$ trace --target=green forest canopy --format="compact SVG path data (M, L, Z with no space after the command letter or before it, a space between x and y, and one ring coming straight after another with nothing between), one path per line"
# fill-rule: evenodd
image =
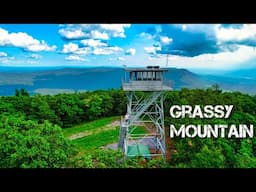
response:
M162 159L154 159L146 162L141 158L124 160L122 153L118 151L101 150L97 150L93 152L81 154L63 135L62 129L72 127L81 123L90 121L106 117L124 115L126 112L126 104L127 100L126 95L122 90L114 90L86 92L70 94L60 94L52 96L48 95L44 96L40 95L29 96L25 90L17 90L14 96L10 96L0 97L0 167L23 167L27 168L38 167L224 167L256 167L256 139L227 139L223 138L213 139L185 139L175 138L167 147L171 152L171 159L165 163ZM169 124L174 124L178 127L182 124L216 124L220 123L231 124L254 124L256 127L256 96L249 95L238 92L222 92L218 87L206 89L183 89L179 91L175 91L167 92L164 104L165 110L165 122L167 130ZM234 105L233 113L230 118L225 120L219 119L174 119L170 118L169 113L170 106L174 104L179 105L185 104L194 105Z

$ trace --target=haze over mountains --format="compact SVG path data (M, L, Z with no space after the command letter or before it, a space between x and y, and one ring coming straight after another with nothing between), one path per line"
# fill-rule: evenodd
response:
M24 88L31 94L39 93L42 94L55 94L65 92L85 91L103 89L120 88L122 80L124 77L124 72L123 68L100 67L88 68L62 68L58 67L54 68L37 68L39 67L32 68L0 67L0 96L14 95L16 88ZM206 88L216 83L220 85L221 89L228 91L239 91L251 94L256 94L256 71L250 70L245 70L239 73L239 71L234 71L221 76L213 75L200 75L192 72L186 69L170 68L169 72L165 75L166 79L174 81L174 89L177 90L184 87L191 88Z

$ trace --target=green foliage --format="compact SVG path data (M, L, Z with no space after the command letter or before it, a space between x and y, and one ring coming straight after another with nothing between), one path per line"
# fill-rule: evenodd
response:
M51 96L47 95L43 96L37 95L30 97L26 90L22 89L20 90L16 89L16 97L0 97L0 113L4 112L9 114L20 113L25 114L26 120L35 120L40 123L47 120L54 124L57 124L63 128L68 128L83 122L88 121L95 120L100 118L125 114L126 106L126 96L124 92L120 90L99 91L79 93L69 94L60 94Z
M238 154L236 155L237 161L236 160L237 164L236 167L243 168L255 168L256 166L256 158L253 153L253 142L249 139L245 139L241 141L241 147Z
M166 168L170 167L168 163L167 163L163 157L157 157L159 158L149 160L147 163L146 167L149 168Z
M172 155L170 165L174 167L208 167L221 168L225 167L229 168L238 167L256 167L255 161L256 147L256 143L255 138L249 139L230 139L226 138L210 139L203 139L197 138L191 139L187 138L183 139L179 138L173 138L175 151ZM183 119L176 119L170 118L169 112L166 110L166 124L174 124L177 128L182 124L188 125L189 124L229 124L253 124L256 128L256 120L255 111L256 107L255 96L252 96L238 92L222 92L216 86L211 89L193 89L195 90L183 89L180 91L175 91L167 94L167 100L170 104L166 103L168 110L172 104L177 104L202 105L202 106L211 104L212 105L233 105L234 108L229 119L191 119L187 118Z
M67 163L66 167L75 168L94 168L93 159L92 160L92 155L88 154L84 154L82 155L77 155L74 157L72 157L68 164Z
M0 167L5 168L3 167L32 168L48 168L63 167L68 160L72 152L72 148L71 144L68 140L64 138L60 127L53 125L47 121L41 124L31 120L26 121L23 117L5 116L0 117Z
M127 101L127 97L124 91L120 90L111 90L110 95L112 101L112 105L113 107L110 112L112 116L113 115L124 115L126 112Z
M15 111L14 107L12 103L8 103L0 99L0 114L7 113L7 114L11 113L15 113Z
M29 96L29 93L23 88L22 87L19 91L19 89L15 89L15 96L19 96L17 97L22 96Z
M90 120L97 119L97 118L106 116L107 112L113 108L111 101L111 97L108 94L104 93L100 93L102 94L97 94L89 95L89 97L85 99L84 98L84 103L87 108L87 112L86 114L89 119Z
M204 145L200 151L201 152L196 153L194 157L191 162L191 166L189 167L202 168L224 168L225 158L220 149L214 147L213 149L209 149L207 145Z
M220 88L220 85L216 83L212 85L212 87L213 91L217 93L221 93L222 92Z
M49 105L50 107L55 113L58 118L58 121L55 123L58 123L61 127L65 128L66 127L70 127L75 124L82 122L83 118L82 118L85 114L84 110L83 109L83 104L81 100L79 99L79 95L75 94L61 94L51 97L49 97Z
M51 110L49 105L46 100L42 97L37 95L32 98L31 105L31 116L30 114L29 119L32 119L37 120L41 123L45 120L52 121L50 122L55 122L57 118L53 110Z
M121 168L125 166L125 160L122 152L121 152L117 150L113 150L110 149L106 150L97 150L93 153L93 157L92 157L95 163L94 164L95 167L100 168Z
M49 95L43 96L39 95L29 96L28 92L24 89L17 90L15 96L9 97L0 97L0 113L1 117L0 122L0 167L60 167L64 166L73 167L175 167L225 167L229 168L238 167L256 167L256 139L228 139L224 138L212 139L187 139L174 138L172 142L175 153L172 151L170 163L166 165L163 161L155 159L148 161L139 157L137 158L125 159L114 152L101 150L97 153L94 151L105 144L117 142L118 134L118 128L104 130L106 123L107 124L116 118L111 116L118 116L126 114L126 107L127 99L125 93L121 90L96 91L70 94L61 94L50 96ZM216 84L210 88L206 89L183 89L179 91L173 91L165 93L166 98L164 103L165 111L165 125L174 124L177 128L182 124L252 124L256 127L256 97L238 92L224 92ZM192 105L234 105L234 109L229 119L171 119L169 112L170 106L175 104L180 105L187 104ZM71 144L62 135L61 130L58 126L65 128L63 133L67 136L85 131L93 131L91 135L72 141L76 146L89 152L83 155L71 155ZM136 133L143 133L144 129L136 129ZM98 121L87 123L86 122L98 119L102 119ZM104 131L99 132L93 132L100 129ZM140 92L141 96L146 93ZM103 152L102 156L98 154ZM114 158L117 156L118 160Z
M100 149L96 149L98 150L95 150L89 154L81 154L72 159L70 166L70 167L81 168L165 168L169 165L165 162L163 158L159 158L147 160L145 158L141 157L128 158L124 156L124 155L121 151L117 150L105 149L106 150Z

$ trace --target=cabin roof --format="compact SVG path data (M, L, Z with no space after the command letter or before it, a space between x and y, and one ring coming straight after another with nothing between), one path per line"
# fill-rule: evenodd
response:
M161 68L158 66L148 66L145 68L146 67L142 68L144 67L138 68L140 67L136 68L125 68L125 71L132 72L140 72L155 71L160 71L158 72L168 71L168 68Z

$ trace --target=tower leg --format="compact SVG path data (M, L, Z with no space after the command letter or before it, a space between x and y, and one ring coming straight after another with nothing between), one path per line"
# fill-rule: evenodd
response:
M128 151L129 147L133 147L138 150L138 154L141 149L140 148L146 145L153 151L146 156L161 155L165 157L166 150L165 152L165 139L164 116L164 109L163 105L164 97L162 92L148 92L141 96L132 90L127 93L128 100L127 107L127 113L130 118L128 122L124 120L121 124L121 129L123 133L120 133L120 139L122 135L121 147L125 155L129 156ZM149 123L154 126L153 130L152 130L148 133L139 134L135 132L137 125L144 123Z

